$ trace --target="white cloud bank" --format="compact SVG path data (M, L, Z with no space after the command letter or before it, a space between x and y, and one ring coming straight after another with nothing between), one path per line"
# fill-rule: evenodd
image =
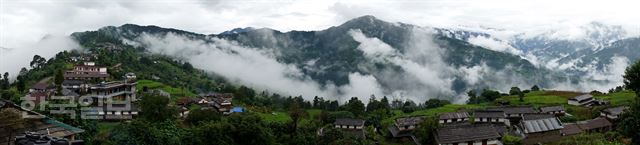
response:
M191 63L196 67L210 72L214 72L226 78L235 83L242 84L259 89L295 96L300 95L310 100L314 96L320 96L337 99L342 102L347 100L351 97L359 97L360 100L366 101L370 95L383 95L382 90L376 79L369 75L363 75L359 73L351 73L348 77L350 84L339 86L331 85L323 86L313 80L304 74L295 66L278 62L273 54L265 49L259 49L240 46L234 42L216 38L208 38L214 43L208 43L202 40L194 40L178 35L171 33L164 35L150 35L145 33L139 38L134 41L141 43L135 45L144 45L152 52L172 56L183 59Z

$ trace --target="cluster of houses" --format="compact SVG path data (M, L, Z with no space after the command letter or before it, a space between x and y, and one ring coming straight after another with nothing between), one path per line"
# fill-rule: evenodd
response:
M4 127L0 127L0 144L8 144L15 143L11 140L15 137L20 138L25 136L23 135L19 135L20 133L29 132L35 134L45 135L51 138L64 139L69 144L83 144L84 140L76 140L76 136L86 131L82 130L84 129L77 128L67 124L61 122L29 109L22 107L18 104L13 103L5 100L0 100L0 110L9 109L13 109L18 110L21 116L25 117L23 125L17 126L20 128L9 128L4 126L8 124L2 124ZM36 141L35 145L36 144L42 144L44 141ZM25 142L28 144L30 142Z
M438 145L502 145L502 137L508 135L521 138L523 144L539 144L557 141L563 138L585 132L605 132L613 129L618 118L628 107L623 106L609 108L602 110L599 117L590 120L580 121L573 123L563 123L559 118L570 114L566 113L565 108L561 105L556 106L544 106L537 109L531 106L503 106L470 111L453 112L440 114L438 118L439 127L433 135ZM411 117L404 117L395 119L393 125L387 128L391 138L413 142L416 144L420 144L417 136L413 134L415 130L423 120L425 116L415 116ZM344 132L352 135L356 137L365 137L366 133L364 129L365 120L349 118L337 118L333 124L336 129L340 129ZM582 95L570 99L569 104L587 107L597 105L603 105L607 102L594 100L591 95ZM320 129L318 134L322 135L322 129Z
M594 119L572 123L562 123L558 117L566 115L563 106L552 106L542 107L537 110L530 106L506 106L472 111L474 112L462 112L444 113L439 116L439 122L443 127L439 128L435 134L436 142L441 145L464 145L468 144L497 145L501 144L501 137L505 135L510 135L522 138L523 144L534 144L545 143L560 140L561 138L585 132L603 132L611 130L617 118L625 109L625 107L616 107L603 110L601 116ZM474 121L469 121L472 117Z
M245 110L240 107L234 107L232 102L233 100L233 94L229 93L221 93L212 92L208 93L202 93L195 97L184 97L178 100L176 104L180 112L180 117L185 117L189 114L190 106L197 105L201 107L201 109L209 109L214 110L224 115L229 115L235 112L242 112Z
M594 99L592 95L590 94L585 94L577 96L568 99L568 104L571 105L587 107L597 106L608 105L609 103L609 102L604 100Z
M121 78L111 80L106 67L96 65L92 62L85 62L79 65L75 65L73 70L63 72L64 80L61 85L61 92L57 92L55 84L49 83L49 79L45 79L33 85L25 97L25 101L32 103L34 105L29 109L39 109L43 110L44 105L49 104L54 100L62 100L68 102L67 104L71 104L78 103L81 107L83 119L114 120L129 120L137 116L139 111L134 103L139 99L136 96L136 76L132 73L128 73Z

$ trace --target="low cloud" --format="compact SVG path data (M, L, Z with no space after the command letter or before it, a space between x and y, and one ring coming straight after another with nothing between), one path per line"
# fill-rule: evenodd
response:
M134 45L144 45L153 53L157 53L171 56L188 61L198 68L224 76L233 83L246 85L261 90L265 90L294 96L301 95L306 99L312 99L313 96L321 96L338 100L342 102L347 100L351 97L359 97L360 100L366 101L369 95L382 95L382 91L380 86L375 78L369 75L365 75L358 73L353 73L349 74L349 84L338 86L331 84L324 86L302 73L300 69L292 65L279 62L275 59L275 54L267 49L260 49L241 46L234 42L222 39L214 38L206 38L212 42L206 42L202 40L196 40L171 33L163 35L152 35L144 33L134 41L139 43Z
M12 80L16 78L19 71L22 67L28 68L31 61L34 55L39 55L43 57L48 59L54 56L59 52L66 50L68 50L80 48L79 44L74 40L67 36L58 36L48 35L37 41L31 42L24 42L22 47L16 47L12 48L0 47L0 73L9 72Z
M577 80L573 80L569 79L565 81L551 83L553 84L549 87L553 89L566 90L570 90L581 91L586 92L595 90L605 92L614 87L623 85L623 79L622 75L624 74L626 68L630 65L629 60L625 57L615 56L610 59L610 63L603 66L602 69L598 69L595 61L583 67L576 67L575 62L566 65L573 66L573 69L576 69L577 73L567 73L570 75L579 75Z

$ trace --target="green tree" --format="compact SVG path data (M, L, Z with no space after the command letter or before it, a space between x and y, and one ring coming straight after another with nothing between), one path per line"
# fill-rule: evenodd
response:
M55 74L54 80L55 86L56 84L56 89L58 94L62 94L62 84L64 80L63 71L63 69L58 69Z
M379 103L381 103L377 100L376 99L374 95L372 95L369 100L369 102L366 106L366 108L367 112L371 112L376 110L380 107Z
M540 89L537 85L533 85L535 86L532 86L531 91L539 91Z
M504 145L522 145L522 139L518 137L510 135L505 135L502 137L502 141Z
M30 66L35 69L41 68L46 62L46 59L38 55L34 55L34 56L31 62L30 61Z
M469 104L479 104L480 102L480 98L477 97L477 94L475 90L471 90L467 92L468 97L469 95L469 100L466 102Z
M292 120L291 133L292 137L296 136L299 123L299 122L302 118L303 117L307 115L305 110L301 109L299 103L296 101L294 101L289 110L289 115Z
M518 93L519 100L520 102L524 102L524 98L525 96L524 92L519 92L521 93Z
M426 117L428 118L424 118L423 122L421 122L416 130L416 135L419 136L420 136L420 143L428 145L437 143L435 138L434 135L437 130L439 126L438 120L436 118L432 117Z
M486 101L493 101L498 98L501 97L500 92L492 90L486 89L485 88L481 94L482 99Z
M401 110L405 113L409 113L414 112L417 108L417 107L416 103L412 102L414 101L408 100L406 101L405 101L401 108Z
M434 99L430 99L428 100L424 103L424 107L428 109L432 108L436 108L441 107L445 105L450 104L450 102L445 100Z
M25 83L24 76L18 76L16 80L16 86L17 90L21 93L25 91L26 87Z
M633 145L640 145L640 60L633 65L626 68L625 73L623 76L625 85L627 89L633 90L637 94L635 99L630 106L629 110L622 114L621 118L621 122L619 127L624 135L631 137Z
M190 111L185 121L186 122L192 126L196 126L204 122L216 121L221 119L221 114L216 111L212 109L211 109L197 108L199 109L194 109Z
M193 135L191 140L189 144L200 145L208 145L214 143L218 145L231 145L235 144L233 138L231 138L229 131L233 131L233 126L229 123L225 121L217 121L215 122L211 121L209 122L205 122L201 125L196 127L192 127L191 132Z
M510 95L517 95L521 93L522 93L520 89L521 88L516 87L512 87L509 92Z
M2 83L0 83L2 85L0 86L4 91L4 89L8 89L10 84L9 79L9 73L7 72L6 71L3 75Z
M625 73L623 76L624 80L625 87L630 90L633 90L636 94L636 95L640 97L640 60L633 65L626 68Z
M352 97L345 106L347 111L348 111L352 113L357 116L359 116L363 115L364 111L365 111L365 107L363 103L356 97Z
M175 108L171 107L168 106L169 102L169 98L152 94L144 94L144 95L139 105L143 111L140 115L143 119L153 122L159 122L167 120L173 120L175 117L177 111Z
M319 144L328 145L332 144L332 145L337 143L334 142L343 139L345 135L341 130L331 127L333 126L328 126L323 128L323 133L321 137L320 138Z
M383 97L380 101L378 105L381 105L377 108L381 108L385 109L386 113L389 113L390 111L389 101L387 97L385 96L383 96Z

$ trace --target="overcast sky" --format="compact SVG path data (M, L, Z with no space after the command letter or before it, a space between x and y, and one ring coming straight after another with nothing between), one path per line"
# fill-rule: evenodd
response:
M448 27L476 27L480 26L503 29L516 32L532 32L552 30L561 30L571 33L573 28L594 21L612 25L620 25L630 31L637 32L640 27L640 2L636 0L609 0L605 1L583 0L374 0L348 1L326 0L277 1L245 0L206 1L202 0L175 1L171 0L144 0L132 2L128 0L93 1L87 0L0 0L0 52L2 56L23 54L28 57L33 53L37 54L46 52L26 50L39 50L40 45L33 45L45 36L66 36L73 32L91 30L110 25L118 26L127 23L146 25L155 25L174 28L206 34L217 33L239 27L267 27L283 31L296 30L319 30L340 24L352 18L367 15L373 15L383 20L394 22L400 22L425 26ZM2 62L1 72L6 71L7 62ZM20 49L24 53L14 53Z

